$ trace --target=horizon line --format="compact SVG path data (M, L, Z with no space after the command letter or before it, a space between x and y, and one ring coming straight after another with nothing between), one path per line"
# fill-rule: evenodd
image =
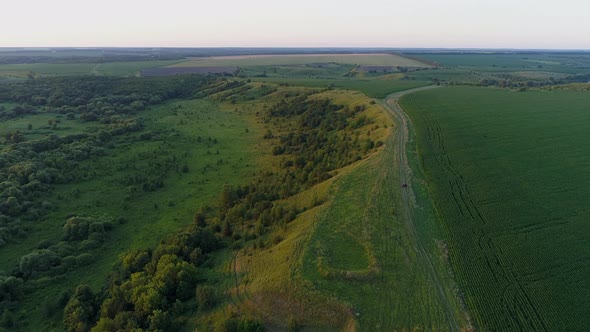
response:
M337 49L382 50L472 50L509 51L581 51L590 52L590 48L525 48L503 47L403 47L381 46L0 46L0 50L7 49L88 49L86 50L95 49L307 49L311 50L316 49L326 49L324 50Z

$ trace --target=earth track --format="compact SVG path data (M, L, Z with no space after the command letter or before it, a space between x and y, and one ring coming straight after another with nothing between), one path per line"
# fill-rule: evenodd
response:
M396 132L396 144L399 168L399 176L401 183L407 184L407 188L402 191L402 201L403 212L401 215L409 233L412 236L416 252L422 262L430 280L435 288L440 302L443 308L447 322L451 331L461 331L460 325L456 318L453 310L452 301L444 290L444 286L438 273L428 253L422 240L419 235L412 217L413 209L416 208L416 200L411 189L411 184L412 172L407 159L406 145L409 138L409 119L400 106L398 102L403 95L429 89L437 88L439 86L427 86L394 93L386 97L384 101L379 103L386 109L389 110L398 122L399 128Z

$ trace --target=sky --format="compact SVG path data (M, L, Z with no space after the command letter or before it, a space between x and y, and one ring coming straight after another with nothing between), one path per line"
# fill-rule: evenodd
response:
M376 47L423 48L485 48L590 49L590 0L495 0L491 1L473 0L303 0L291 1L269 0L103 0L99 1L77 0L7 0L0 4L3 14L0 20L0 47L108 47L112 46L127 47Z

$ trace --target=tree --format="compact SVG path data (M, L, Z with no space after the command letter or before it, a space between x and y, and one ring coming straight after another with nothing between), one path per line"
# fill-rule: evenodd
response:
M77 287L73 295L64 309L63 323L67 331L76 332L82 332L89 331L92 324L95 320L97 312L97 305L95 296L89 286L85 285L82 285Z

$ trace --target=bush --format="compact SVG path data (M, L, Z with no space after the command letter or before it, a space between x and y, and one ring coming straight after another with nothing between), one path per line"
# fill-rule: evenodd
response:
M216 289L209 285L205 285L196 287L196 298L198 306L200 310L206 310L211 308L215 305L216 301Z
M35 272L47 271L52 267L59 265L61 262L61 258L57 254L52 251L45 249L36 250L29 254L22 257L19 264L19 268L25 277L29 276Z

